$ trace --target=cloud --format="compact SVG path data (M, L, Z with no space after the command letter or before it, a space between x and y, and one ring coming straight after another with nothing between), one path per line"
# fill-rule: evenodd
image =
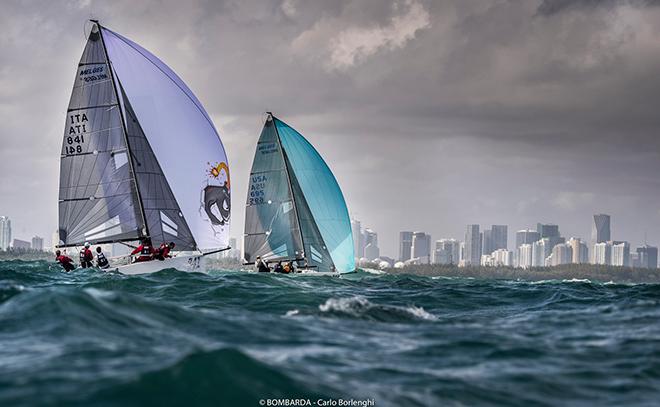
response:
M560 191L555 197L552 201L553 205L563 210L571 211L576 209L579 207L590 206L593 202L595 197L593 193L587 192L578 192Z
M321 52L324 64L329 70L345 71L354 66L362 63L379 52L392 51L405 47L407 43L414 39L419 31L431 27L431 18L429 13L419 1L415 0L394 1L391 7L392 16L384 24L374 23L365 26L361 25L349 25L336 32L337 28L342 26L341 20L337 18L327 18L319 20L311 29L302 33L293 41L292 46L300 54Z

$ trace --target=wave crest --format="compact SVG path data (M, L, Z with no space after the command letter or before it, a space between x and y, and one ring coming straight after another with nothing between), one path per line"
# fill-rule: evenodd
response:
M439 318L420 307L412 305L406 307L391 305L384 305L374 304L364 297L360 296L352 297L330 298L324 303L318 306L321 313L330 315L345 316L361 319L373 320L385 322L398 322L414 320L419 320L434 321Z

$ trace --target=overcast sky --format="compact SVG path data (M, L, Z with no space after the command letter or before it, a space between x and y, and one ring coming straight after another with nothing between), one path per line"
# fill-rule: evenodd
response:
M647 232L649 244L660 245L660 8L651 1L465 1L382 0L328 1L127 1L2 1L0 7L0 214L12 217L14 237L28 239L37 233L49 240L56 227L59 160L66 110L76 69L85 43L85 21L91 17L147 48L175 70L197 95L216 124L229 155L232 180L232 236L242 236L246 188L255 145L268 109L303 133L325 158L343 189L351 214L378 232L382 254L396 256L399 230L423 230L434 237L464 238L466 223L508 224L510 232L535 225L537 221L559 224L562 235L589 238L592 213L611 213L613 238L641 244Z

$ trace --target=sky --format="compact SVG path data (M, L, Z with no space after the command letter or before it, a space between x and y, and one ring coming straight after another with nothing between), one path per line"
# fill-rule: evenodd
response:
M612 239L660 245L660 74L660 8L657 1L580 0L494 1L355 0L102 1L2 1L0 13L0 214L11 217L15 238L28 239L37 234L49 240L57 225L58 172L65 117L77 64L85 44L85 22L91 17L148 49L176 71L198 97L217 126L228 154L232 180L232 237L242 236L249 170L266 111L271 111L301 132L325 158L343 190L351 214L379 234L381 254L397 257L399 230L427 231L435 239L451 237L463 240L466 224L508 224L511 247L513 231L541 223L559 223L562 236L590 238L593 213L612 214Z

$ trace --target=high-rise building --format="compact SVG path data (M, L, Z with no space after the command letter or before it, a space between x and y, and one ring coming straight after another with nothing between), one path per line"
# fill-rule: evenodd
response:
M412 253L412 258L417 259L420 264L430 264L431 256L431 236L423 232L414 232L412 238L412 245L411 249Z
M411 250L412 248L413 232L405 231L401 231L399 238L399 261L405 262L411 258L412 254Z
M573 251L571 243L561 243L554 246L546 264L548 266L557 266L572 263L573 257Z
M492 235L492 230L488 229L487 229L482 232L481 236L482 244L481 252L483 258L483 255L489 255L494 251Z
M611 252L611 264L614 266L619 266L630 267L630 243L623 241L619 242L613 242Z
M380 256L380 251L378 246L373 243L370 243L366 245L364 252L364 256L368 261L372 261L378 259Z
M505 248L500 248L493 251L491 255L493 264L495 266L513 266L513 253Z
M465 251L464 255L465 265L479 265L481 258L481 236L479 230L479 225L467 225L467 228L465 238Z
M600 243L610 241L611 237L610 224L610 216L605 214L597 214L593 216L594 222L592 226L592 243Z
M558 237L560 236L559 229L558 225L554 224L545 224L537 223L537 231L539 234L541 239L542 238L549 238Z
M43 251L44 246L43 243L43 238L42 238L38 236L34 236L32 239L31 246L33 250Z
M532 244L525 243L520 245L517 250L518 254L517 253L518 263L518 267L527 268L531 267L533 262L533 248Z
M508 225L492 225L491 230L491 234L492 240L493 250L504 249L508 248Z
M542 238L536 242L532 243L532 267L542 267L546 265L546 259L551 253L554 246L551 242L551 238L545 237L547 238Z
M12 235L11 228L11 222L9 218L5 216L0 216L0 250L8 250L10 246L11 242Z
M611 265L611 256L612 246L611 242L601 242L594 245L593 254L593 264Z
M20 250L27 250L31 249L31 244L30 242L18 239L14 239L12 245L13 249Z
M354 255L358 260L364 256L364 249L365 245L363 239L363 235L360 221L355 219L351 219L351 225L354 247Z
M643 245L645 246L638 247L636 251L637 253L639 263L641 268L651 268L653 269L658 267L658 249L659 248L647 245Z
M460 261L460 242L454 239L441 239L436 242L434 254L434 264L451 264L458 265Z
M540 233L536 231L528 229L529 230L520 230L516 232L516 244L514 254L514 263L518 265L518 248L523 244L532 244L540 239Z
M572 237L567 244L571 245L572 253L572 263L579 264L585 264L589 262L588 247L586 243L582 242L580 238L576 238Z

